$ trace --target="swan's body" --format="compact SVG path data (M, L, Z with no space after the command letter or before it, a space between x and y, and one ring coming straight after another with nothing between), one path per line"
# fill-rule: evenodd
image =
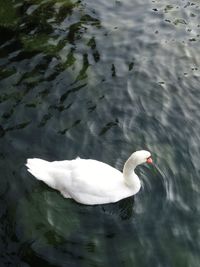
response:
M66 198L72 198L79 203L91 205L98 204L112 203L131 196L135 194L140 190L141 184L139 179L133 169L138 165L145 162L151 162L150 153L147 151L141 150L143 151L138 151L132 154L126 162L124 166L123 173L105 163L90 159L82 159L78 158L73 160L69 160L49 162L44 160L35 158L33 159L28 159L26 165L30 173L38 179L43 181L49 186L59 191Z

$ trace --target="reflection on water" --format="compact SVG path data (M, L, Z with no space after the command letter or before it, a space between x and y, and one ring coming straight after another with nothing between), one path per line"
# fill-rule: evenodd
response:
M198 56L200 31L199 20L199 5L197 1L133 1L103 1L48 0L14 1L8 0L1 3L0 20L0 159L1 178L0 183L0 236L1 266L166 266L199 266L199 214L200 210L199 155L199 107L199 70L200 60ZM34 179L25 169L24 164L27 157L39 157L49 160L71 159L77 156L101 160L121 170L125 161L132 152L140 148L151 150L155 164L151 166L141 166L136 170L142 182L142 189L137 195L114 204L95 206L85 206L63 198L60 194Z

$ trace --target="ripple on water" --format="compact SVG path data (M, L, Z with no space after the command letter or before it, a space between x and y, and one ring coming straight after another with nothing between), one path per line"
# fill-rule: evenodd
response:
M200 261L199 256L199 165L199 58L199 6L197 2L177 1L144 1L92 1L32 1L5 2L1 7L0 18L0 79L0 134L1 150L0 154L1 178L0 194L3 201L0 215L2 228L1 237L5 242L1 242L1 250L4 254L3 265L15 262L20 265L63 266L134 266L198 266ZM121 170L125 161L133 151L144 148L151 150L155 165L150 167L141 166L136 170L142 181L142 190L134 197L115 204L91 207L79 205L71 200L67 200L27 174L24 164L27 157L40 157L50 160L72 159L78 155L86 158L91 157L108 163Z

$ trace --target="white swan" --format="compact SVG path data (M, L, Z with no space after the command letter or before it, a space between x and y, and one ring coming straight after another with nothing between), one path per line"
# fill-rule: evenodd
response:
M152 160L150 152L143 150L137 151L132 154L125 163L123 170L123 173L112 167L102 162L90 159L84 159L78 158L73 160L69 160L49 162L44 160L35 158L27 160L28 171L39 180L41 180L49 186L59 191L66 198L71 198L80 203L90 205L112 203L131 196L135 194L140 190L141 184L139 179L134 170L137 165L147 162L152 164Z

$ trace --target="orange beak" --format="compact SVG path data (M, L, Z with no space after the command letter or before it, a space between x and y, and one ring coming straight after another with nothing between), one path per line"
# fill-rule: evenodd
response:
M149 158L148 157L146 161L148 164L152 164L153 162L152 158L150 157Z

